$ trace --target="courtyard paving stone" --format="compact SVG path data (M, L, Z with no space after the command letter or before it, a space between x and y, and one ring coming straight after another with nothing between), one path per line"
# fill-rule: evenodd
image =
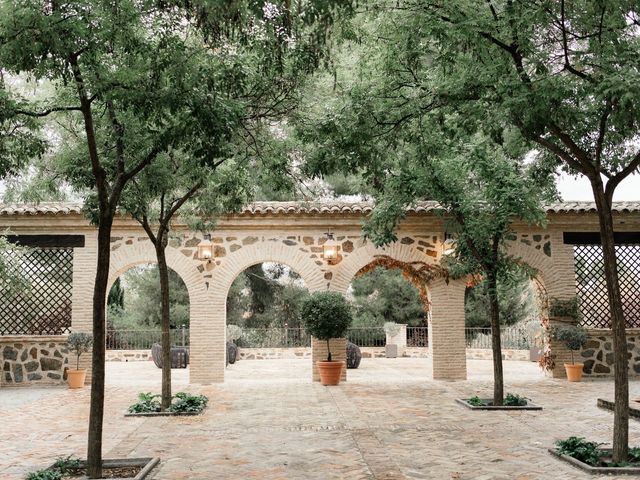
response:
M160 456L162 460L154 479L491 479L568 479L594 478L552 458L546 451L556 439L574 435L609 443L612 430L612 413L596 408L596 399L613 397L612 380L598 380L572 384L543 377L536 365L525 362L505 362L506 391L528 395L544 411L473 412L454 402L456 397L491 396L491 362L469 360L469 381L435 382L428 379L428 359L364 359L360 369L349 371L349 380L338 387L324 387L310 382L310 360L244 360L228 368L226 384L207 386L189 386L187 370L174 370L174 392L182 390L209 395L210 405L203 415L195 417L124 418L123 413L141 391L159 391L160 373L151 362L108 363L107 372L104 442L104 457ZM27 472L50 464L57 456L73 454L84 457L89 408L89 389L74 391L62 388L34 389L0 389L0 479L22 479ZM632 445L640 445L640 422L630 421ZM640 395L640 381L631 380L632 398Z

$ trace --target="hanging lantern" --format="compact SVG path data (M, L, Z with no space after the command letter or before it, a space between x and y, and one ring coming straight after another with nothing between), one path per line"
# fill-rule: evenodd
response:
M338 259L338 251L339 245L334 238L333 233L329 232L325 232L326 240L323 246L323 256L326 261L330 264Z
M455 241L453 238L452 234L446 232L444 233L443 250L443 255L446 256L452 255L455 251Z
M213 254L213 245L211 241L211 234L205 234L203 240L198 244L197 249L197 253L198 259L203 260L211 261Z

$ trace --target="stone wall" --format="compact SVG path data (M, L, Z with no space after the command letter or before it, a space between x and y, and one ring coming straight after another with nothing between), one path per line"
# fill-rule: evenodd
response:
M141 361L152 361L151 349L147 349L145 350L106 350L106 361L124 362Z
M61 384L66 382L65 370L73 360L66 343L66 336L1 336L0 341L0 360L2 360L2 376L0 380L0 386L16 386L38 384Z
M581 353L574 353L575 361L584 363L583 374L591 376L609 376L613 374L613 348L612 335L610 330L589 330L590 339ZM627 343L629 355L629 375L634 376L640 375L640 329L627 329Z

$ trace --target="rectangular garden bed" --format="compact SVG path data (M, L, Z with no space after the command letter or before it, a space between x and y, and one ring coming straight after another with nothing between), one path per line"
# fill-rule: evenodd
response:
M205 410L198 412L173 412L169 411L159 412L144 412L134 413L126 412L124 417L156 417L179 416L195 416L203 414Z
M103 459L102 464L103 470L103 474L102 478L106 479L135 480L143 480L149 477L153 469L159 464L160 460L158 457L149 457L147 458L115 459ZM64 473L64 478L74 479L75 478L82 479L86 478L86 460L79 460L79 468L70 469ZM47 470L55 470L56 466L53 463Z
M597 402L597 407L608 410L613 411L616 403L598 397ZM629 406L629 416L637 420L640 420L640 409Z
M554 456L590 474L607 475L640 475L640 467L636 466L622 467L595 467L569 456L561 454L554 448L550 448L548 451ZM612 451L611 449L600 449L605 453L610 455Z
M492 406L492 399L482 399L487 405L476 406L469 404L466 399L458 398L456 402L472 410L501 410L505 411L512 410L542 410L543 407L529 402L523 406Z

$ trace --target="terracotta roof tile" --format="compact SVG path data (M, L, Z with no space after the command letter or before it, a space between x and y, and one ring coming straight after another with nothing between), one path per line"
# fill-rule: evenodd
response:
M256 202L249 204L240 211L239 215L265 215L316 214L370 214L375 205L371 202L335 202ZM38 204L0 204L0 216L13 215L59 215L82 214L82 204L77 202L42 202ZM596 213L596 206L594 202L560 202L547 205L546 209L548 213ZM622 213L640 212L640 201L613 202L613 211ZM438 202L420 202L406 209L408 213L428 213L438 209Z

